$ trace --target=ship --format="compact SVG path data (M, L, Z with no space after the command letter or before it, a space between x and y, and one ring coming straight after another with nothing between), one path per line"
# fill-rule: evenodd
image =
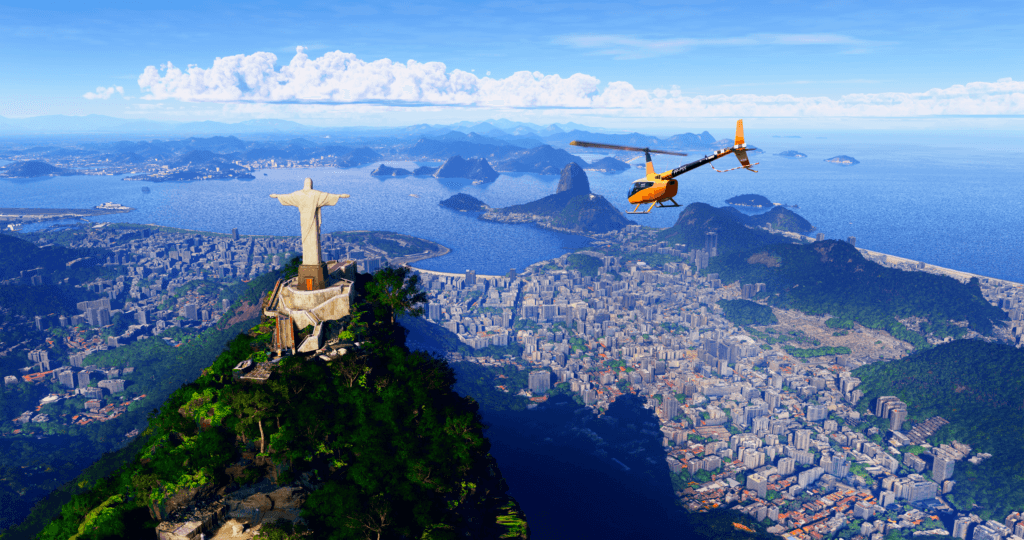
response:
M96 209L105 210L111 210L126 211L131 210L131 208L118 203L110 202L106 202L99 205L95 206Z

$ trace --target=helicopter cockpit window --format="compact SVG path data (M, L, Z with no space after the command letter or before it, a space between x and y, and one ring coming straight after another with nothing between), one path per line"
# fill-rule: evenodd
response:
M633 185L629 191L628 190L627 198L632 196L638 192L642 190L653 186L655 184L652 182L637 182L633 184Z

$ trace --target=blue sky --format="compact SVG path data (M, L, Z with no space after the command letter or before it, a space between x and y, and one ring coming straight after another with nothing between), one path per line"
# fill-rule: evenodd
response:
M176 2L151 6L137 2L82 2L10 3L0 11L0 116L21 117L54 114L103 114L126 118L237 121L253 118L279 118L320 125L402 125L504 117L541 123L572 121L609 127L722 124L733 117L762 118L761 125L816 127L843 125L854 127L1018 127L1024 112L1024 36L1024 3L1018 2L591 2L482 2L362 3L294 2Z

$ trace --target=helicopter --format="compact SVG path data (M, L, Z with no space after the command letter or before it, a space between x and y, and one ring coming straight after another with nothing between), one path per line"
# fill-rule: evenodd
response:
M678 182L674 179L678 176L730 154L735 154L741 166L723 170L712 168L717 172L726 172L742 168L757 173L752 167L760 163L749 163L747 151L753 151L758 149L745 145L742 119L737 121L734 146L719 150L698 160L660 174L656 173L651 158L651 153L686 156L685 153L580 141L571 141L570 145L583 147L598 148L644 152L646 159L646 176L634 182L627 194L628 203L637 205L627 214L648 214L656 205L660 208L672 208L681 206L673 199L678 189ZM641 206L648 203L651 205L645 210L639 210ZM669 200L673 204L666 204Z

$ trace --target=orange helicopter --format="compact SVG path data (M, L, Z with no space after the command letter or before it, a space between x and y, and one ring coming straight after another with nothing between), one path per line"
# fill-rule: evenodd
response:
M611 149L644 152L646 159L646 177L635 181L627 194L628 202L637 206L629 214L648 214L654 206L671 208L681 206L672 198L677 194L678 184L675 178L680 175L730 154L735 154L741 166L723 170L713 169L718 172L726 172L742 168L757 173L751 167L760 163L750 164L746 151L756 149L745 144L742 120L737 120L736 134L733 147L715 151L712 155L707 155L698 160L659 174L655 172L651 157L652 153L684 156L688 154L675 152L580 141L571 141L570 145L585 147ZM651 205L644 211L638 211L640 206L647 203ZM664 204L669 200L673 204Z

